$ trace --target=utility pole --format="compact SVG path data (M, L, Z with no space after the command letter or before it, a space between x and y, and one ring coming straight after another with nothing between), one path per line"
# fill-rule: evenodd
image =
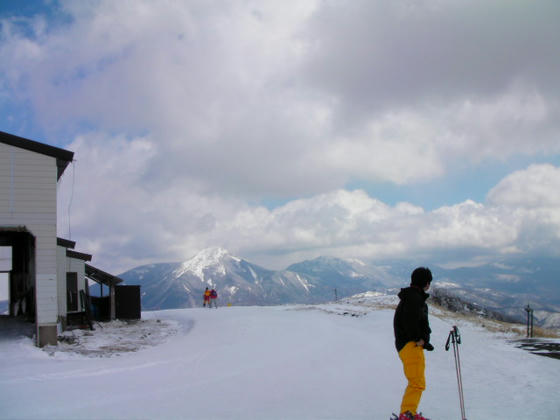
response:
M335 302L336 302L338 301L337 290L335 287L334 292L335 298Z
M534 322L533 311L529 304L525 307L525 311L527 312L527 337L529 338L533 338L533 326Z

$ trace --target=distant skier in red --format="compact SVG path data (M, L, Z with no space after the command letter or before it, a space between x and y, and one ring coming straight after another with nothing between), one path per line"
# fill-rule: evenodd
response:
M217 300L218 296L216 290L214 289L213 288L210 292L210 306L211 308L213 304L216 309L217 309Z
M210 309L210 297L211 293L207 286L203 296L204 298L203 307L204 307L208 306Z

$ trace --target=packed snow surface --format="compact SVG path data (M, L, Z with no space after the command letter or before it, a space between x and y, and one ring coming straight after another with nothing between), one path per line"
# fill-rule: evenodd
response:
M361 303L264 307L224 307L217 309L185 309L142 313L143 321L132 323L108 322L91 333L78 332L65 333L65 340L55 347L37 349L30 338L8 334L0 337L0 418L13 419L346 419L385 420L398 410L405 383L400 362L393 344L392 320L394 299L364 294ZM464 320L458 324L463 340L460 349L467 416L468 420L507 419L560 419L560 400L558 396L560 361L535 355L517 348L504 336L491 333ZM427 388L419 409L433 420L459 419L460 415L453 352L443 350L450 328L457 323L435 310L431 315L435 351L427 354ZM377 299L377 306L366 303Z

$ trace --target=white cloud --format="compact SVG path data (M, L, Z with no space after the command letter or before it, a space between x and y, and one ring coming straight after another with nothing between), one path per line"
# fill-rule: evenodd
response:
M509 217L493 208L469 200L453 206L447 206L434 210L430 215L425 226L419 227L419 232L415 239L419 241L418 245L422 246L421 242L425 241L427 247L442 248L448 247L453 248L470 248L491 249L499 253L501 249L510 245L516 238L516 230Z
M552 154L560 152L560 144L557 140L559 113L558 98L545 98L542 92L522 83L512 83L504 92L489 98L466 98L450 105L438 121L441 127L446 127L448 132L453 134L454 140L446 152L444 144L441 151L450 156L462 156L474 162L490 158L501 161L520 155L534 156L540 154Z
M150 159L149 139L139 139L129 142L134 146L121 148L120 155L111 157L100 154L83 139L75 144L77 149L93 157L77 162L77 181L81 186L75 190L71 215L72 225L80 245L105 262L123 269L153 261L182 261L206 246L223 246L244 257L271 268L282 268L299 259L328 255L381 259L409 257L444 263L450 255L464 263L486 260L513 253L553 253L560 243L560 222L559 205L536 201L525 209L514 202L492 198L486 204L470 201L429 211L405 202L390 206L361 191L339 190L289 202L274 209L248 205L241 201L196 193L196 183L175 185L163 190L152 190L144 181L143 161ZM529 167L526 174L512 174L500 182L494 190L507 197L509 191L514 195L540 170L559 172L557 167ZM112 158L132 162L128 167L109 164ZM67 189L71 179L70 173L65 173L63 197L68 197ZM557 185L550 181L546 195L555 195Z
M548 54L549 35L557 32L550 19L557 7L517 6L504 9L472 1L411 6L408 2L353 2L349 4L309 1L293 3L269 2L122 2L104 1L89 3L63 2L65 12L71 16L70 22L52 28L43 16L30 20L33 36L18 29L17 20L4 25L0 49L0 67L7 76L0 83L7 96L32 104L37 120L54 139L60 132L83 133L83 125L108 133L123 133L127 138L149 133L158 152L152 163L162 169L160 177L198 177L208 191L240 194L251 198L307 196L343 187L351 180L380 181L407 184L444 176L457 162L502 159L510 156L560 152L557 137L560 105L555 69L559 69L557 54ZM523 15L527 38L520 37L517 18ZM500 13L499 27L489 12Z
M68 223L84 252L92 252L103 264L124 269L142 262L185 259L204 246L218 245L278 265L298 258L326 254L355 257L423 255L456 251L477 258L481 253L532 252L559 243L558 167L540 164L506 177L489 193L486 203L467 201L429 211L411 203L387 204L359 190L345 190L355 180L362 186L379 182L414 186L447 176L457 167L558 154L560 123L560 61L556 52L558 6L555 2L523 3L469 1L441 2L381 2L173 1L62 2L69 19L53 26L46 16L0 22L0 106L29 104L37 125L59 144L75 152L74 196L68 213L73 168L67 169L61 188L59 233L66 236ZM271 209L257 204L276 199L286 203Z
M513 208L526 209L536 209L543 208L550 209L556 212L560 211L560 195L556 192L560 191L560 168L554 166L550 164L534 164L523 170L517 171L509 175L501 181L488 194L488 201L496 206L505 206Z
M560 61L554 49L560 30L556 24L560 9L556 2L546 1L535 3L518 2L514 5L506 0L488 1L419 2L395 1L391 2L359 0L350 3L326 2L311 19L304 32L313 47L306 62L308 81L319 89L339 99L339 106L351 112L346 116L352 119L352 113L386 109L388 103L391 108L429 101L448 100L466 95L489 98L502 93L513 82L520 79L535 83L538 90L558 98L559 86L554 80Z
M440 176L445 172L441 154L437 147L438 138L441 138L443 133L439 132L431 122L429 123L415 112L392 112L372 120L359 131L350 133L344 137L335 139L321 151L317 155L317 160L321 161L326 168L363 179L389 180L397 184L403 184Z
M557 253L560 245L560 199L557 192L560 188L560 168L549 164L534 164L524 170L514 172L505 178L488 193L488 201L505 213L509 212L515 219L518 235L518 247L526 251L546 253Z

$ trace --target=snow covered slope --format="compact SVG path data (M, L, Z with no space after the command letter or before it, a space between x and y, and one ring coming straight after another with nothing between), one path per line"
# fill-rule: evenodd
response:
M0 417L12 419L233 419L350 419L385 420L398 408L405 384L400 363L393 345L392 320L395 297L364 295L338 304L261 307L230 307L215 309L183 309L142 313L144 320L155 329L161 324L166 326L160 342L149 347L141 346L134 352L113 352L120 336L123 341L141 337L135 330L128 336L124 331L107 342L100 341L99 347L107 349L104 358L96 353L85 354L69 351L70 345L44 350L34 347L31 338L3 337L0 341ZM504 336L491 333L477 325L464 321L458 324L464 341L460 346L467 415L468 420L507 419L559 419L558 383L560 361L535 355L517 348ZM460 418L453 354L443 349L450 328L458 321L447 318L446 313L434 309L431 314L435 351L427 354L427 388L420 409L433 420L450 420ZM173 326L174 335L169 335L169 325Z
M489 318L504 320L510 322L526 322L526 314L525 307L529 304L534 310L534 324L545 328L560 329L560 303L546 303L534 295L507 293L487 288L479 288L464 286L449 282L435 281L431 290L432 300L439 302L446 300L451 305L445 305L449 308L455 306L454 311L470 313L476 312Z

